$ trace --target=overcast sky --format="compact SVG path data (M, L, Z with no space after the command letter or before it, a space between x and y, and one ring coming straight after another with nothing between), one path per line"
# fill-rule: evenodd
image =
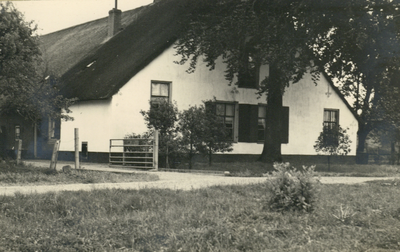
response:
M46 34L93 20L108 16L108 11L115 7L115 0L41 0L39 1L11 1L18 10L23 13L25 17L25 21L34 21L38 26L38 34ZM143 5L147 5L153 2L153 0L118 0L118 9L124 11L133 9Z

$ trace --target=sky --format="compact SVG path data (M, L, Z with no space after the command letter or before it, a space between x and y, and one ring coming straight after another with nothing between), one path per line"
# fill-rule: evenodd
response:
M38 25L38 34L42 35L83 23L108 16L108 11L115 7L115 0L50 0L28 1L25 0L21 1L10 1L13 3L17 10L24 14L25 21L34 21L34 23ZM150 4L154 0L118 0L117 7L123 11L130 10L141 6Z

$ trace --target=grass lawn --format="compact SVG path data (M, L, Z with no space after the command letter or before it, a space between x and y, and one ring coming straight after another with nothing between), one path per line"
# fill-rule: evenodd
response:
M153 181L158 180L158 176L154 174L136 173L130 173L132 174L124 173L125 174L117 173L103 172L84 170L77 170L73 169L69 172L59 172L49 169L50 168L35 167L31 165L16 165L12 162L4 162L0 164L0 186L32 185L70 184L77 183L111 183L124 182L147 181Z
M349 164L331 164L329 172L328 171L328 164L316 164L315 170L319 176L344 176L367 177L395 177L400 176L400 166L394 165L381 165L371 164L367 165ZM205 171L221 171L219 172L229 171L232 176L241 176L245 177L256 176L263 176L263 174L271 172L273 169L272 167L260 162L228 162L224 163L215 163L210 166L205 163L195 163L192 170ZM187 165L183 164L178 167L183 171L187 171ZM302 164L293 164L294 167L301 168ZM180 170L178 169L169 169L172 170Z
M178 191L153 189L125 191L121 190L99 190L88 192L67 192L36 195L17 195L13 197L0 197L0 248L4 251L172 251L346 251L400 251L400 180L353 185L321 185L316 211L309 213L281 213L270 211L266 203L271 195L266 184L246 186L224 186L188 191Z

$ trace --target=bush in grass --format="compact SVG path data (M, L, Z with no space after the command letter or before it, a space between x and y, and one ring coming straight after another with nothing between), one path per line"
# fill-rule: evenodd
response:
M310 212L314 210L317 199L319 181L315 176L314 170L315 166L305 167L304 165L302 171L290 166L290 163L280 163L282 164L275 163L274 166L275 171L272 172L272 179L268 181L272 196L269 202L269 208L278 211L303 211Z

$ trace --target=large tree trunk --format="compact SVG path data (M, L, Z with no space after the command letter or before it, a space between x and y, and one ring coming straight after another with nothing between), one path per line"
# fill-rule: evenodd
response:
M357 130L358 143L356 153L356 162L359 164L368 164L368 155L369 154L365 153L365 145L367 137L370 131L365 125L360 125L359 128L358 132Z
M267 104L266 127L264 144L262 153L259 160L266 163L282 162L281 147L281 130L282 124L281 120L282 106L282 92L281 83L275 82L268 87ZM271 68L270 74L270 78L274 81L280 78L273 78L280 72L275 69Z

